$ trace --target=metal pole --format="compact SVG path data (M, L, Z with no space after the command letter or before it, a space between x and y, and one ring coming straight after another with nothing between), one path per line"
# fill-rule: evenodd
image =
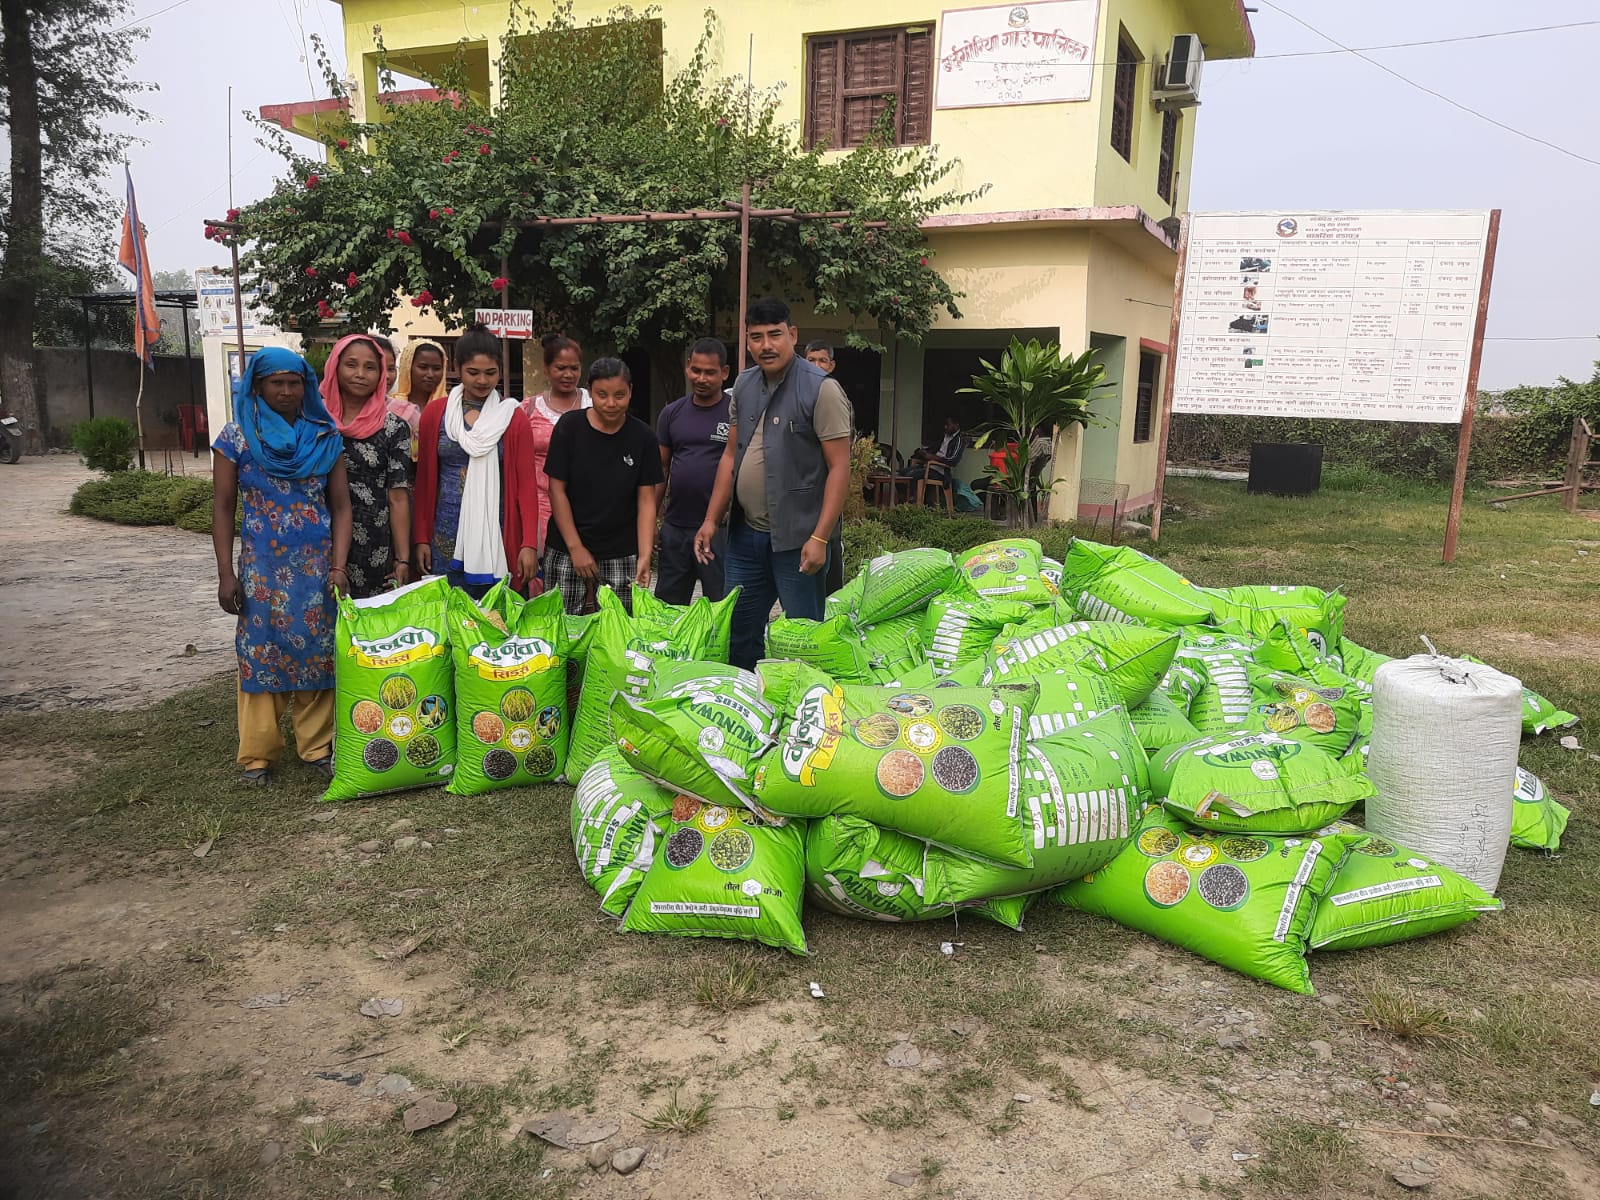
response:
M236 244L230 241L230 247L236 321L236 333L241 379L245 378L247 367L243 326L242 291L239 269L239 260ZM230 399L228 416L233 417L231 409L232 382L230 373L228 392Z
M1477 388L1494 262L1496 253L1501 210L1495 209L1490 212L1465 399L1458 443L1458 452L1443 549L1443 562L1448 564L1454 561L1456 551L1475 411Z
M1162 393L1160 397L1162 412L1157 451L1155 487L1150 527L1151 541L1159 540L1164 497L1164 484L1167 461L1176 359L1178 353L1190 218L1186 212L1181 221L1174 286L1174 292L1166 360L1164 367Z
M192 348L188 320L189 306L187 302L180 306L180 319L183 325L184 335L186 368L191 419L195 417L195 391L192 364ZM193 432L195 440L191 455L198 459L200 451L198 432L198 423L196 422Z
M84 340L88 409L89 420L94 418L94 394L92 360L92 329L90 321L90 308L88 300L81 300L85 324L84 329Z
M750 187L748 181L742 185L740 215L740 236L738 342L739 370L746 369L746 325L745 316L749 301L748 293L750 219Z
M508 281L506 287L501 291L502 361L502 372L503 378L502 395L509 397L511 384L509 339L506 313L508 309L509 292L509 274L508 251L503 249L500 261L500 276Z

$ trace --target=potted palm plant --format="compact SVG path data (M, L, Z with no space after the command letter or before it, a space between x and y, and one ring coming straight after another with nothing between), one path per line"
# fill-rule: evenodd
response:
M1037 431L1052 431L1074 426L1103 425L1107 423L1090 409L1095 395L1109 386L1103 364L1093 360L1097 352L1091 349L1078 356L1063 353L1058 342L1041 343L1035 338L1024 344L1014 336L997 365L980 359L986 373L972 376L972 385L959 392L981 396L992 405L999 415L979 426L975 446L981 449L993 441L1005 446L987 471L990 486L1005 494L1012 519L1024 529L1032 528L1034 489L1048 496L1059 477L1047 463L1050 479L1033 480L1037 458L1031 443Z

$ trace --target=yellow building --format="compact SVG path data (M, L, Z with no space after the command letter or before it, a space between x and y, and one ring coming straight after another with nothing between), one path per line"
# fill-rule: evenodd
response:
M881 355L845 350L839 319L798 314L802 339L827 338L841 345L839 375L856 406L858 425L903 452L936 441L945 414L977 419L975 398L956 396L984 357L994 361L1012 334L1059 340L1068 352L1098 348L1116 387L1094 406L1111 424L1057 438L1051 515L1071 518L1109 483L1127 484L1126 512L1149 506L1153 492L1175 255L1173 217L1185 210L1202 60L1248 57L1254 39L1240 0L1077 0L946 8L916 0L878 0L869 6L842 0L741 0L718 7L723 74L743 75L752 37L754 85L783 84L783 114L806 134L841 148L859 142L890 94L896 98L898 134L904 143L935 143L943 160L960 161L949 183L959 190L985 188L978 198L927 223L934 264L960 294L961 320L944 319L920 347L898 346ZM356 83L352 104L359 118L378 89L375 25L396 69L424 74L465 49L472 89L494 100L499 41L507 26L508 4L494 0L342 0L347 61ZM682 64L703 32L703 0L658 0L667 72ZM298 104L265 111L288 128L312 135L321 108ZM575 18L602 17L611 6L603 0L575 0ZM984 458L969 453L962 474L976 474Z

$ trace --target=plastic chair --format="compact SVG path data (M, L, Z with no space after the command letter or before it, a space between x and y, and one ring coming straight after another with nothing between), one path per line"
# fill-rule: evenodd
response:
M925 476L918 481L917 494L917 503L919 507L925 505L928 488L935 489L935 502L942 495L948 516L954 516L953 491L950 482L947 478L939 477L932 478Z

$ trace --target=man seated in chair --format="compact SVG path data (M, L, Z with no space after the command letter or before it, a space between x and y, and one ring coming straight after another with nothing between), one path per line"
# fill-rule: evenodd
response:
M952 415L945 418L943 429L944 435L937 448L923 447L912 452L906 477L914 480L921 479L949 483L954 469L960 462L966 448L965 439L958 419Z

